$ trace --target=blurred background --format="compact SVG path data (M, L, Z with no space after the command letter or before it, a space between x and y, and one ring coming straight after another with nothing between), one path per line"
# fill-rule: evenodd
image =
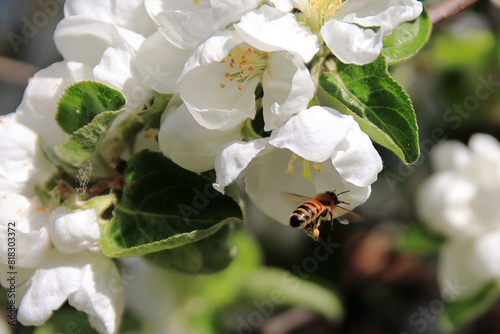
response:
M496 91L487 99L483 100L469 117L450 120L446 112L455 105L463 104L465 97L475 93L479 78L491 76L500 82L500 2L484 0L457 16L435 27L428 43L417 56L408 61L390 68L392 74L405 88L414 103L417 115L422 151L420 160L412 166L405 166L394 154L378 146L385 168L373 186L371 198L356 211L365 218L364 222L345 225L337 224L332 232L328 223L322 225L321 238L328 241L330 252L319 259L314 252L319 246L302 232L269 220L248 203L248 220L244 229L235 231L235 242L241 242L238 263L262 262L266 268L278 268L320 285L339 298L343 311L343 319L334 311L331 319L327 313L305 304L322 291L302 289L292 307L278 307L267 315L265 305L239 293L239 297L216 303L210 294L220 294L236 281L228 274L203 278L192 284L199 284L197 299L177 296L184 308L166 303L164 312L186 317L186 325L164 331L156 329L156 333L260 333L265 334L294 333L390 334L441 333L439 319L443 306L437 283L436 268L439 246L444 240L420 222L415 210L414 199L417 188L431 173L429 153L434 143L446 139L455 139L466 143L472 134L478 132L488 133L500 140L500 94ZM29 77L39 69L61 60L51 37L57 24L63 16L62 5L57 1L0 0L0 97L2 114L13 113L20 102ZM500 333L500 303L496 302L483 315L461 328L457 333ZM62 308L53 318L51 327L25 328L19 325L0 330L17 333L77 333L58 327L57 319L72 319L79 323L85 319L70 308ZM130 317L126 318L122 333L147 332L141 324L141 314L130 305ZM177 290L187 280L182 276L156 273L169 281L170 290ZM262 319L249 319L256 308L261 309ZM424 1L428 8L443 1ZM268 290L255 290L254 295L266 295ZM88 326L81 325L84 333L91 332ZM209 285L221 291L207 291ZM318 296L317 308L324 304ZM2 303L6 304L6 296L1 293ZM201 329L196 329L192 322L198 322ZM123 267L139 265L131 262ZM248 325L253 320L258 326ZM48 2L58 6L47 7ZM238 320L245 319L246 325Z

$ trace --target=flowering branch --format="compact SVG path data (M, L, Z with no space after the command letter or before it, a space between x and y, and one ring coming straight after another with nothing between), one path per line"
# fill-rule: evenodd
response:
M428 14L432 24L435 25L440 23L456 15L470 6L479 1L480 0L449 0L441 4L433 7L428 10Z

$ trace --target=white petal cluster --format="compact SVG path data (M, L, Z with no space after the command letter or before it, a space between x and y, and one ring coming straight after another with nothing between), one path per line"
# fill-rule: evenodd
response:
M0 166L0 224L4 234L0 242L0 283L9 290L14 283L16 292L13 301L18 308L17 319L24 325L41 325L51 316L52 312L60 308L66 301L75 308L88 314L91 325L102 333L117 333L124 307L123 285L116 267L112 260L103 255L98 246L99 230L96 214L93 209L71 211L62 206L52 210L45 208L35 196L34 187L43 187L55 170L40 150L38 137L33 131L17 122L16 113L0 117L0 131L2 159ZM11 272L16 272L13 282ZM6 234L9 230L14 234Z
M458 298L464 298L475 292L486 283L493 281L500 283L500 205L500 143L490 135L482 134L474 134L469 141L468 146L456 141L449 141L438 144L431 154L433 164L436 171L421 187L417 199L417 206L420 216L433 228L448 238L440 255L439 276L443 288L451 282L457 281L463 288Z
M215 168L217 173L216 188L223 192L225 187L245 177L248 195L269 215L286 224L292 208L279 198L282 191L311 196L328 190L347 191L342 199L352 208L365 201L382 165L381 160L368 137L353 118L328 107L311 106L317 86L310 67L329 50L339 61L361 65L374 61L382 50L382 39L402 22L416 18L422 11L421 2L414 0L348 1L298 0L261 1L209 0L184 1L172 0L67 0L64 5L64 18L57 27L54 38L57 47L64 59L40 71L31 78L22 102L15 114L0 118L1 151L0 172L2 227L11 220L17 222L19 234L18 268L22 287L19 301L19 320L25 324L41 324L65 301L88 314L91 324L101 333L116 333L123 308L122 284L114 264L100 252L98 246L99 230L94 210L46 209L36 198L34 188L46 185L56 171L43 154L41 148L62 145L69 137L58 125L54 117L58 101L68 86L83 80L98 81L122 92L126 99L126 111L116 119L99 151L101 161L111 164L112 156L117 155L126 160L135 151L146 148L160 151L183 168L199 173ZM124 120L148 108L156 93L173 95L163 112L157 133L140 132L134 147L130 152L122 136ZM262 123L256 133L251 120ZM0 265L5 266L7 259L2 257ZM6 277L2 277L2 285L7 286ZM0 247L5 248L5 240L0 240Z

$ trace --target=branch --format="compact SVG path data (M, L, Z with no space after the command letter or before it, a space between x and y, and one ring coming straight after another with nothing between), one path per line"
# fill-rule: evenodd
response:
M5 82L7 83L24 87L28 83L28 79L39 69L32 65L19 61L5 57L0 57L0 82Z
M428 13L431 23L435 25L444 21L456 15L470 6L479 1L480 0L448 0L443 3L433 7L429 8Z

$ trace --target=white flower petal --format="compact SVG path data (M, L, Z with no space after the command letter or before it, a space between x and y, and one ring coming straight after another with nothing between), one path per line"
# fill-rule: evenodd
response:
M471 155L469 151L466 146L462 143L457 141L444 141L434 146L431 152L433 170L438 171L442 171L456 169L462 169L468 165L471 161Z
M416 18L421 14L423 7L421 2L416 0L381 0L375 1L355 0L349 0L344 2L334 14L333 19L356 24L367 27L380 26L389 26L388 35L393 29L403 22L412 20Z
M98 64L104 51L109 47L117 47L125 42L124 38L112 24L108 22L90 18L85 16L70 16L60 21L54 33L54 41L58 50L66 60L85 63L91 66Z
M289 13L285 14L281 11L275 8L264 5L258 9L260 10L250 12L244 15L239 23L235 25L235 28L246 42L260 50L268 52L281 51L288 51L297 55L305 62L309 62L319 50L317 38L310 30L298 23L293 14Z
M20 303L17 316L19 322L26 326L31 325L37 326L43 324L51 315L53 311L58 309L66 300L69 294L76 291L80 288L84 273L83 269L86 264L86 260L76 255L68 255L60 253L54 249L48 251L42 263L38 267L31 279L27 282L28 288Z
M227 143L240 139L241 126L222 131L216 130L209 130L201 126L188 111L187 107L184 104L175 110L167 114L162 122L158 136L159 145L163 154L185 169L199 173L213 168L215 156L222 148Z
M38 135L18 122L16 118L16 114L12 113L4 116L0 116L0 150L2 153L2 159L0 159L0 192L6 192L22 194L30 197L34 196L34 187L43 185L56 170L47 160L41 151L39 146Z
M243 172L254 158L265 149L268 140L264 138L263 139L259 139L248 142L235 142L230 144L217 155L215 161L215 169L217 177L214 188L223 193L226 186L243 177Z
M12 246L12 242L9 246L8 234L9 228L15 232L14 242L16 250L15 255L16 267L31 268L36 267L50 246L50 238L46 226L45 227L49 215L47 211L38 207L36 202L18 194L5 194L0 197L0 225L4 233L4 238L0 238L0 263L4 264L8 264L8 248Z
M182 76L179 83L181 97L197 122L208 129L213 129L226 130L237 126L243 121L248 118L253 118L255 111L255 102L254 91L259 79L255 77L242 83L240 90L237 82L231 82L224 77L227 70L227 65L219 63L212 63L208 65L197 67ZM227 85L224 87L220 86L223 84Z
M443 298L452 300L466 298L472 295L492 278L486 275L482 272L477 271L474 264L479 259L474 249L476 247L474 239L464 240L458 239L447 242L441 251L439 260L438 273L438 278Z
M93 255L86 253L80 253L88 263L84 270L82 281L79 289L69 294L68 299L69 304L79 310L88 314L90 324L101 333L107 333L112 334L118 331L124 309L124 286L120 275L115 265L111 259L101 255Z
M287 53L283 52L276 52L271 55L268 69L264 73L262 81L263 88L265 93L262 100L265 125L264 130L269 131L283 124L291 116L301 110L305 109L314 95L315 88L308 69L298 58Z
M126 105L128 109L133 109L147 102L152 96L152 90L148 87L144 86L142 77L136 68L134 63L136 58L135 51L125 45L118 48L109 48L105 51L99 64L94 68L93 72L96 79L122 92L126 98Z
M247 194L262 211L272 218L284 224L289 224L289 218L291 214L301 203L300 199L294 203L288 200L284 194L290 193L311 198L320 193L327 191L335 191L339 192L349 190L349 192L341 195L341 200L351 204L343 206L352 209L366 200L370 193L370 187L357 187L345 181L329 162L322 164L320 173L311 170L311 180L301 176L301 162L296 161L295 171L291 175L286 173L287 165L293 153L285 149L274 149L260 156L248 166L245 177Z
M416 203L419 214L431 227L444 234L450 236L462 237L466 235L476 235L480 232L481 228L473 223L474 217L469 204L475 195L477 191L473 184L451 172L442 172L434 175L423 183L417 194L417 199Z
M99 239L99 228L95 211L93 209L74 211L68 211L63 205L50 213L48 226L52 242L57 250L63 253L73 254L89 248L97 246Z
M177 81L182 73L183 67L192 51L191 49L182 49L175 46L166 40L159 32L155 32L144 41L136 53L136 65L143 77L143 81L146 86L158 92L166 94L171 93L178 93Z
M334 166L344 179L353 184L361 187L365 187L370 185L377 180L377 175L383 169L382 161L380 156L374 147L369 136L360 129L356 121L355 123L349 130L345 139L346 143L337 149L332 156L332 162Z
M270 144L278 148L284 148L288 149L304 159L315 162L323 162L330 158L339 145L343 145L348 131L356 123L352 117L343 115L331 108L316 106L310 108L302 111L292 118L281 127L275 130L270 137Z
M110 22L117 26L125 28L136 32L144 36L147 36L156 30L155 24L146 11L143 0L112 1L106 0L71 0L64 3L64 11L65 17L72 16L87 16L105 22Z
M197 3L182 1L183 2L169 0L161 1L154 0L152 1L146 0L145 3L147 9L151 16L157 24L162 35L172 44L180 48L193 48L201 41L211 35L214 31L213 26L214 20L213 15L213 11L208 4Z
M54 113L57 108L57 103L67 86L76 82L84 80L93 80L94 78L90 69L87 65L71 62L58 62L38 72L30 79L21 103L16 112L18 121L28 127L41 136L46 143L51 146L59 145L66 141L68 137L57 124L54 118Z
M291 1L289 0L271 0L270 2L277 8L283 12L288 12L292 10L294 6L293 6Z
M383 46L382 40L386 33L387 27L382 26L377 33L371 29L364 29L354 24L341 21L335 19L331 19L324 24L320 31L320 33L326 44L337 58L344 63L362 65L372 62L379 56Z

